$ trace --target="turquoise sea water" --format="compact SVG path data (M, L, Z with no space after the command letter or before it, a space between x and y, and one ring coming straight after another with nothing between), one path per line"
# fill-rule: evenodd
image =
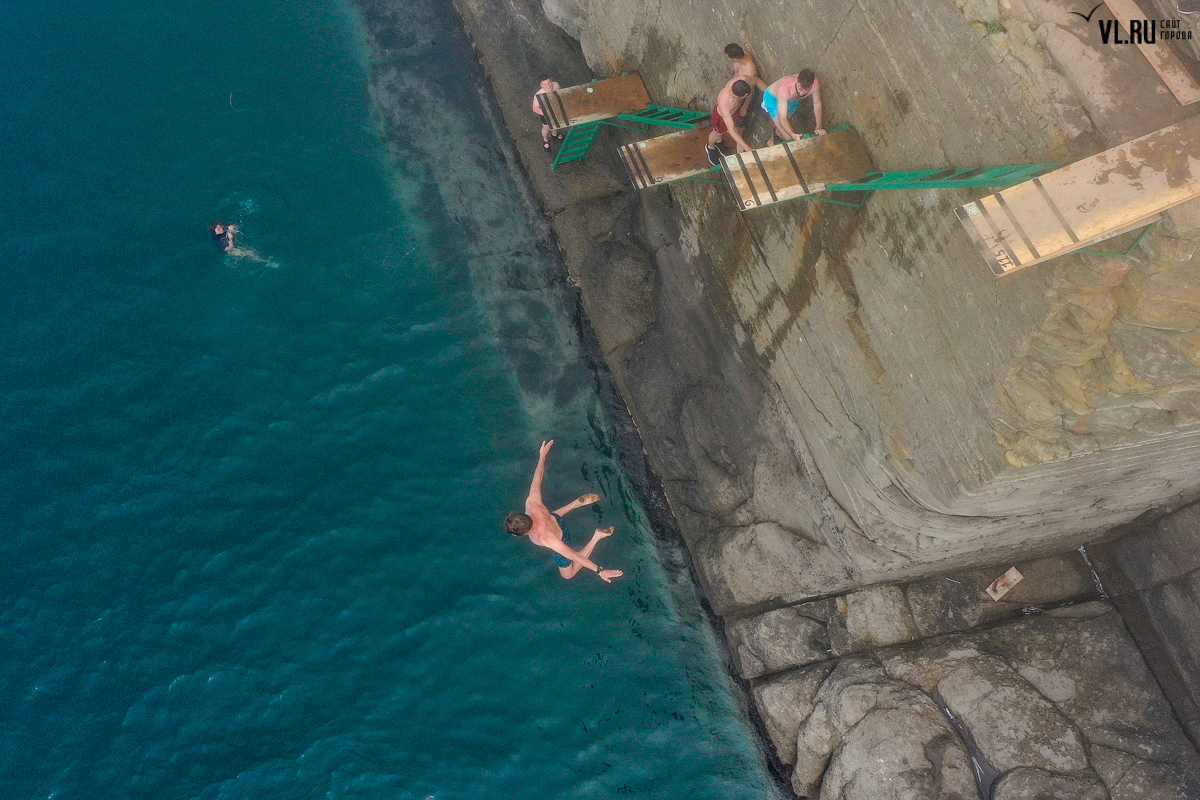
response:
M0 796L7 798L771 798L774 794L689 585L660 564L652 531L615 459L555 263L497 145L479 143L488 121L476 98L445 83L475 74L469 51L442 0L413 0L409 10L437 30L436 63L394 76L398 93L438 92L469 127L474 144L433 159L425 125L390 152L367 90L369 51L358 16L343 0L0 3L0 309L0 587ZM611 587L588 575L564 583L544 554L499 532L504 513L520 504L541 438L557 439L546 484L556 503L596 490L604 502L567 518L581 540L594 526L616 525L597 559L628 574ZM247 252L227 257L209 243L206 223L238 221ZM403 47L432 45L423 32Z

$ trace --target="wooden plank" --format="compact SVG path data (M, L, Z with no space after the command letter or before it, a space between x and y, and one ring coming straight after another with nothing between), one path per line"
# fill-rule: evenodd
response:
M548 93L538 93L537 99L552 129L557 133L576 125L609 119L619 114L644 110L649 104L648 93L638 73L630 73L619 77L601 80Z
M646 140L620 146L619 151L636 189L645 189L709 172L712 167L705 152L710 126L702 125L692 129L680 131Z
M1148 217L1140 220L1110 233L1096 237L1087 244L1097 244L1154 223L1160 222L1162 218L1161 213L1156 213Z
M1157 215L1177 205L1200 196L1200 116L1192 118L956 208L956 214L996 276L1006 275L1148 223Z
M1156 38L1156 42L1152 44L1138 43L1138 47L1154 69L1158 72L1164 83L1182 105L1188 105L1200 100L1200 87L1182 62L1174 49ZM1128 35L1131 20L1141 21L1153 18L1145 14L1134 0L1105 0L1107 7Z
M857 133L852 127L811 138L786 142L723 158L723 166L743 210L761 207L823 191L826 184L858 181L875 168Z

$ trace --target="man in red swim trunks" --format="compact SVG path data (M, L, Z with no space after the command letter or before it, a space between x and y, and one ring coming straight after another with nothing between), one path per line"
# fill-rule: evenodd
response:
M709 135L706 151L711 164L718 165L722 155L716 144L725 141L725 135L729 134L735 141L738 152L746 152L753 149L740 134L739 129L744 128L748 122L747 115L752 92L751 84L742 76L734 76L720 92L712 113L712 130Z

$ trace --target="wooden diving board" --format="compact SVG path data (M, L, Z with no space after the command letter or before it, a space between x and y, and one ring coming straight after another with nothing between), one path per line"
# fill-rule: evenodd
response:
M547 93L537 93L537 100L551 128L556 132L561 132L572 127L612 118L620 114L645 110L649 104L649 95L638 73L630 73L618 77L596 81Z
M1159 30L1154 45L1138 41L1137 45L1150 64L1158 73L1167 87L1183 106L1200 101L1200 85L1184 65L1173 47L1161 40L1163 31ZM1105 0L1108 9L1124 29L1128 39L1132 20L1141 25L1147 25L1146 20L1162 23L1154 18L1159 14L1146 15L1134 0Z
M619 152L636 189L644 189L704 174L714 169L708 159L705 148L711 128L708 124L621 146Z
M1002 276L1150 223L1160 213L1200 195L1200 115L1102 152L956 208L956 215L996 276Z
M847 126L824 135L790 141L744 153L736 153L724 158L722 165L743 211L822 192L826 184L851 182L861 179L874 170L874 166L854 128Z

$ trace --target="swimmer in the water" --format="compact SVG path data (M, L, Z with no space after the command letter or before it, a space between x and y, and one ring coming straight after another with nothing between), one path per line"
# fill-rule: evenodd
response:
M211 233L214 244L222 251L229 251L234 248L236 237L237 229L236 225L230 224L226 224L214 222L209 225L209 229Z

